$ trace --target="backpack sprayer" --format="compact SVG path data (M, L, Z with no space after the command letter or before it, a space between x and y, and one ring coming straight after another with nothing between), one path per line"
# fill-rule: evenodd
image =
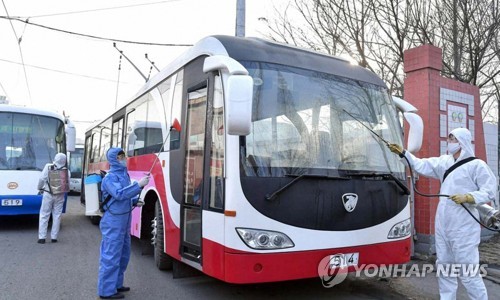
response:
M479 221L472 213L462 202L461 205L474 219L477 222L485 228L491 231L500 232L500 212L486 203L476 204L475 206L479 213ZM419 192L416 188L415 182L413 174L413 170L409 161L404 155L403 157L407 163L410 170L410 176L412 183L414 192L419 195L425 197L445 197L449 198L451 195L439 194L426 194ZM379 140L383 142L388 146L390 145L389 142L384 139L370 128L344 109L346 113L376 136Z

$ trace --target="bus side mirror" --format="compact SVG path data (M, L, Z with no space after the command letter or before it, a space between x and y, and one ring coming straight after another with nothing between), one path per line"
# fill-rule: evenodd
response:
M247 75L231 75L228 79L228 83L226 91L226 109L227 131L229 135L249 135L251 128L252 108L253 86L253 79Z
M406 112L402 114L410 126L409 131L407 145L407 150L412 153L415 153L419 151L422 145L423 135L423 122L420 116L414 113L410 112Z
M224 73L228 74L227 86L225 88L225 108L227 133L230 135L249 135L251 126L253 88L253 79L249 76L247 71L244 66L234 59L224 55L214 55L206 58L204 62L203 71L206 73L218 70L224 70Z
M74 124L68 119L66 119L65 134L66 132L66 150L70 152L71 152L75 151L76 141L76 130Z
M392 98L396 106L399 110L403 112L403 116L410 126L409 129L407 145L407 150L412 153L418 152L422 146L423 134L423 122L420 116L416 113L418 109L406 101L400 98L393 96Z

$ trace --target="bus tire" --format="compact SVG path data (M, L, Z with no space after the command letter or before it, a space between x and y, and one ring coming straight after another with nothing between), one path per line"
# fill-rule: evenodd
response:
M100 216L90 216L90 220L93 225L99 225L101 218Z
M156 200L155 207L155 217L152 224L153 230L152 235L153 233L154 258L157 268L161 270L171 270L173 266L173 259L169 255L165 253L164 244L164 231L163 220L160 202Z

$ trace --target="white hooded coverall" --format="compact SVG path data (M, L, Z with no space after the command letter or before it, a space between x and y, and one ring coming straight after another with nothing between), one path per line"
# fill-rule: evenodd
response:
M472 265L478 266L479 262L480 226L461 205L457 204L447 197L440 197L435 219L435 234L437 258L437 268L444 270L451 269L449 264ZM496 177L484 161L476 159L458 167L447 176L444 182L441 182L440 194L448 195L463 194L468 194L472 195L476 203L494 202L497 189ZM421 175L442 181L445 171L458 161L474 156L470 131L464 128L457 128L450 132L459 142L461 149L460 155L456 161L452 155L420 159L405 150L405 155L414 170ZM474 275L460 274L460 279L466 289L470 299L488 299L486 289L479 272ZM456 299L457 283L457 278L441 273L438 278L440 295L440 299ZM479 215L474 205L464 204L478 219Z
M60 169L66 166L66 155L62 153L57 153L54 158L54 162L45 165L40 178L38 186L39 190L44 190L42 200L39 216L39 228L38 239L46 239L48 224L51 213L53 218L51 232L51 239L57 240L60 228L61 217L64 204L64 193L58 194L52 194L49 192L48 179L49 168L53 165L58 169ZM68 171L68 179L70 176L69 169Z

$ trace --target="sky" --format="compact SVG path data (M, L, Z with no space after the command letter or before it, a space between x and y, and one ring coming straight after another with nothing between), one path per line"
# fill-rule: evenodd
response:
M117 49L121 50L147 78L151 65L144 54L160 69L189 48L184 46L164 46L117 42L115 48L109 39L158 44L192 45L206 36L218 34L235 35L236 0L93 0L79 1L57 0L1 0L0 16L18 17L30 21L30 25L15 20L10 21L0 18L0 96L5 95L11 104L48 109L67 114L77 127L77 137L83 138L85 129L89 127L92 121L100 120L111 114L115 107L120 107L129 101L146 81L124 57L120 60L120 54ZM258 18L271 19L274 8L286 4L290 0L246 0L246 36L263 37L268 33L266 24ZM65 33L32 25L37 24L69 32ZM73 33L95 36L103 39L84 37ZM150 74L154 75L158 72L153 68Z

